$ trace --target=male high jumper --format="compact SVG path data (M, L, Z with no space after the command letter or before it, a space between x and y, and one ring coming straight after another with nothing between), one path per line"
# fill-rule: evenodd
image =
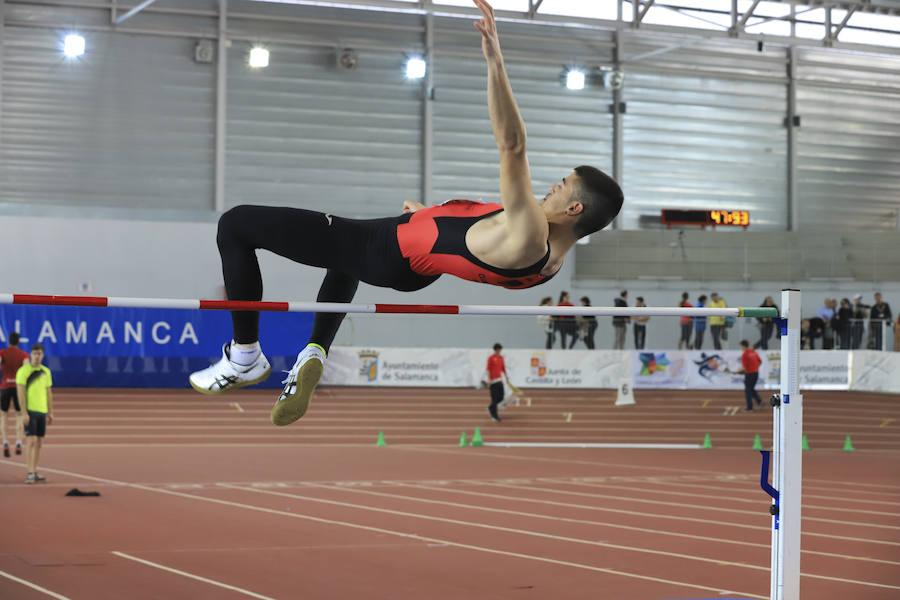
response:
M605 228L619 213L624 197L617 182L596 168L581 165L552 187L540 202L534 198L526 152L526 132L504 66L492 7L484 0L473 0L483 17L473 24L482 35L482 47L488 70L488 105L494 134L500 154L500 204L456 200L430 207L404 200L402 216L364 220L348 219L313 211L280 207L238 206L224 213L219 220L217 240L228 300L259 301L262 297L262 279L255 251L262 248L299 263L327 269L316 301L351 303L359 282L404 291L421 290L444 274L512 289L525 289L548 281L560 268L566 255L579 238ZM271 372L258 340L258 311L232 311L233 341L224 344L222 358L215 364L190 376L191 386L205 394L219 394L263 381ZM275 425L288 425L303 416L323 370L324 360L345 314L316 313L310 338L291 369L269 417Z

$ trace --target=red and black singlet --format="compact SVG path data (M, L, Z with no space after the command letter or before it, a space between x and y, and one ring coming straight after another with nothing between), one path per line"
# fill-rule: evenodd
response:
M465 241L468 230L477 222L504 210L502 205L497 203L484 203L465 200L452 200L443 204L419 210L410 214L408 221L397 224L397 239L403 257L409 260L410 268L419 275L430 276L450 274L463 279L500 286L511 289L522 289L532 287L548 281L553 275L545 276L540 273L550 258L549 241L546 255L533 265L518 269L505 269L489 265L480 260L469 251Z

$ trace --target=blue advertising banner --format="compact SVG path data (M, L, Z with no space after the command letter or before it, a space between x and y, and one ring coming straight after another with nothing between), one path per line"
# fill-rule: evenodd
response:
M55 386L63 387L188 387L187 376L193 371L207 366L220 357L222 345L232 337L231 314L226 311L197 311L162 309L63 307L0 305L0 343L7 344L10 332L20 332L20 347L27 351L32 343L42 343L45 348L45 363L53 372ZM262 313L260 319L260 342L275 371L289 368L298 352L306 343L312 327L313 313ZM262 387L280 388L280 378L273 376Z

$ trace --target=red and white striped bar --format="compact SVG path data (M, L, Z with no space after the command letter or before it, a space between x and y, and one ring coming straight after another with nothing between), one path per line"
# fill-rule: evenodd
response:
M308 302L236 301L183 299L44 295L1 293L0 304L100 307L148 308L171 309L263 311L321 313L433 314L484 315L553 315L570 316L583 315L606 316L730 316L735 317L778 316L775 309L746 308L620 307L580 307L472 305L382 304L367 304Z

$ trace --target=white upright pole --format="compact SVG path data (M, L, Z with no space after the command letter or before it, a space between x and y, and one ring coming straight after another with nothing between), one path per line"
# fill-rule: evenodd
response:
M773 506L772 528L771 600L799 600L802 466L802 397L799 392L799 374L801 295L797 290L783 290L781 311L782 321L780 390L779 401L773 412L773 486L778 492L778 497Z

